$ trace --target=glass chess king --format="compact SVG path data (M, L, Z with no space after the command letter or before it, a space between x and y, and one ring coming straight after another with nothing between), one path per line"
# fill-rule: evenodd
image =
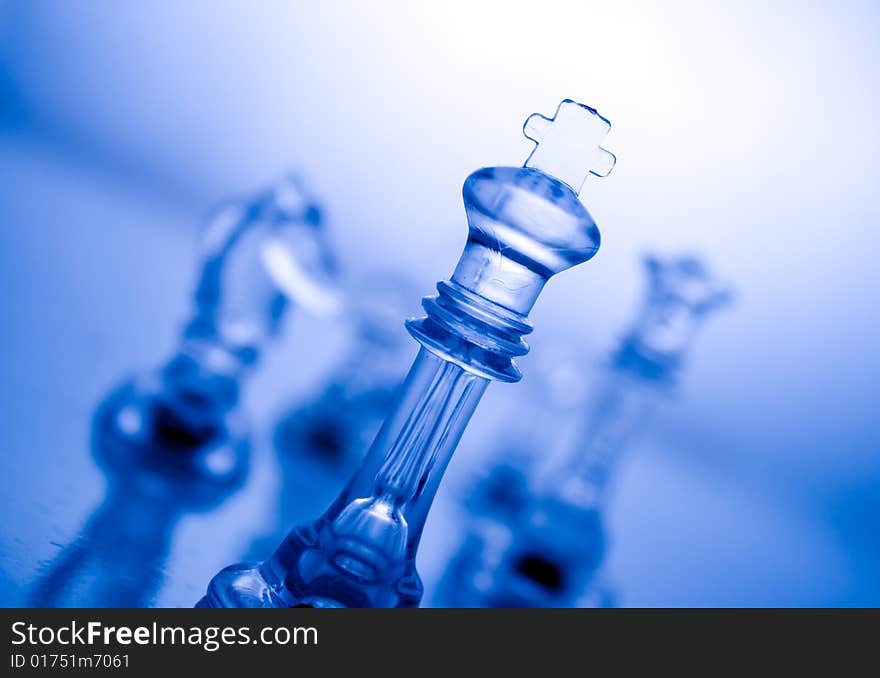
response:
M600 245L599 230L578 196L588 175L605 176L614 168L615 156L600 146L611 125L592 108L565 99L551 119L535 113L526 120L524 134L536 144L523 167L498 167L479 169L465 180L463 195L469 226L466 246L450 280L438 283L438 295L422 300L427 316L407 323L407 329L421 346L392 410L362 462L336 500L316 521L294 528L270 558L256 565L233 565L216 574L198 605L204 607L411 607L419 605L424 589L414 564L421 534L435 492L456 446L490 380L516 382L521 376L512 359L529 351L522 337L532 330L526 317L550 277L593 258Z

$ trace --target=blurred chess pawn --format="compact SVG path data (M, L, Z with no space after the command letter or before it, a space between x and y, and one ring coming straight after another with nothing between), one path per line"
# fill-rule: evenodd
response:
M61 553L35 588L32 601L39 606L141 606L149 603L157 588L175 524L184 513L211 509L241 486L248 472L249 436L238 406L240 390L267 343L278 333L282 319L292 304L317 313L333 313L339 305L334 286L337 271L324 234L320 210L294 178L286 178L252 200L227 206L210 222L201 240L202 267L196 291L194 312L183 333L177 353L158 371L134 378L115 390L97 409L93 423L92 444L95 458L108 477L106 501L92 516L79 539Z
M487 517L503 521L514 520L527 504L534 491L534 476L537 468L556 455L562 453L578 433L576 415L583 408L589 393L584 375L590 369L582 347L563 342L558 342L534 357L534 368L527 378L523 380L523 387L514 405L518 416L507 417L507 426L497 432L498 440L496 455L489 469L480 476L462 499L463 507L468 514L475 517Z
M249 555L257 556L271 550L284 535L289 527L305 515L324 508L338 488L339 481L359 464L365 450L376 435L393 404L411 359L411 343L401 319L411 314L410 300L415 297L413 283L398 273L375 272L355 281L356 293L344 295L352 304L343 315L349 320L351 341L347 352L316 394L297 404L280 420L275 430L274 440L281 471L280 509L277 513L277 529L254 542Z
M438 591L437 604L468 607L560 607L608 605L613 601L601 575L607 540L605 525L609 491L621 456L642 431L659 398L675 387L682 363L698 329L711 313L730 302L731 293L716 281L698 257L686 256L663 258L651 256L645 260L647 291L634 322L600 372L599 379L588 396L585 390L574 399L581 405L557 412L577 425L575 432L539 421L538 435L525 439L534 449L531 456L519 455L536 463L519 465L512 472L509 462L501 466L509 487L512 474L527 491L522 491L514 512L482 509L474 512L466 538L449 567ZM550 460L538 465L539 456Z
M387 274L373 274L358 285L358 294L349 296L357 302L348 315L352 322L354 339L348 353L335 370L320 394L307 405L297 407L281 420L276 430L275 442L281 461L296 456L309 456L324 463L342 466L347 473L360 461L364 450L373 439L392 404L411 357L411 346L400 318L408 316L410 293L414 286L399 275Z
M497 432L498 443L487 468L460 497L461 509L468 524L463 542L447 567L432 601L433 606L471 606L479 604L471 589L492 584L495 567L500 563L512 537L512 529L524 516L536 491L536 477L549 460L566 452L580 432L576 417L585 408L589 395L588 382L584 377L591 367L583 347L565 342L558 342L535 356L535 363L512 407L518 415L505 418L506 425ZM468 585L457 591L464 580Z

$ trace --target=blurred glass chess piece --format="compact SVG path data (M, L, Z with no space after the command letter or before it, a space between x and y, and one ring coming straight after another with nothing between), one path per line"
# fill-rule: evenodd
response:
M304 516L304 511L321 510L335 494L341 480L357 466L391 408L411 357L411 345L401 319L409 315L414 284L399 274L373 273L356 281L357 292L346 295L351 304L348 314L352 337L346 354L315 395L294 407L279 421L273 436L281 473L280 509L274 517L279 522L276 530L254 541L247 555L258 556L272 551L293 524Z
M651 256L646 259L647 293L634 323L603 370L596 388L588 398L585 391L576 398L585 417L575 415L570 400L563 412L580 425L576 435L560 438L556 428L540 426L541 435L527 439L539 447L513 468L506 462L483 483L494 487L493 475L500 472L508 485L533 486L526 501L519 501L515 511L488 511L478 505L465 540L446 572L435 601L440 605L456 607L579 607L612 605L612 597L600 579L606 541L604 519L610 484L621 455L642 430L658 399L670 391L697 329L711 313L729 302L731 294L712 277L699 258L687 256L663 259ZM552 460L545 472L537 462L538 453ZM482 486L477 485L477 496L486 494ZM510 458L504 448L501 457Z
M314 312L332 312L338 303L333 284L336 269L327 244L319 208L294 178L285 178L254 199L226 207L210 222L201 240L202 269L196 289L194 314L186 326L177 352L161 369L124 383L97 408L92 428L93 454L107 476L107 497L88 522L78 540L62 551L36 586L32 600L38 606L132 607L149 604L159 585L174 528L184 513L211 509L242 485L248 470L249 438L238 405L241 386L268 342L274 337L291 302Z
M583 407L588 390L584 375L587 371L582 351L567 343L557 341L545 351L535 356L533 368L512 408L517 414L507 418L503 428L495 433L499 454L490 469L475 484L463 499L463 507L468 515L478 519L485 518L505 524L514 520L528 503L533 493L533 471L540 460L551 458L574 443L573 437L579 433L576 416Z
M275 433L275 445L283 465L285 460L306 456L323 463L350 471L363 457L364 451L375 437L391 406L405 374L411 346L400 318L408 316L410 292L415 286L400 276L386 273L371 275L359 282L357 292L350 295L352 302L349 318L353 325L354 340L346 356L334 371L320 395L312 399L311 403L294 409L280 421Z
M479 169L466 179L463 192L470 234L451 280L437 284L439 295L423 299L427 317L407 322L407 329L422 346L391 411L361 465L338 497L318 520L293 529L270 558L256 565L232 565L215 576L198 605L204 607L417 607L424 591L414 563L420 537L433 497L451 456L490 380L517 382L521 376L512 359L529 351L522 337L532 329L526 318L549 277L593 258L599 247L599 229L577 196L588 174L605 175L613 168L614 156L599 146L611 125L592 108L567 100L561 103L552 119L535 114L526 121L524 132L537 144L524 166Z

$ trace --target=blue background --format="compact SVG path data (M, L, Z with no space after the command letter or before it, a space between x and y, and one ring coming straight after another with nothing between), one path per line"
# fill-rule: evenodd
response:
M646 251L699 251L737 291L737 305L709 321L695 344L677 398L664 406L618 482L609 573L628 605L880 605L880 446L878 440L877 198L880 9L876 3L595 3L517 2L125 3L91 0L84 2L0 2L0 452L0 604L21 604L33 575L71 539L103 495L103 477L88 455L88 425L94 406L123 375L166 358L189 307L196 263L193 244L205 213L220 200L258 188L290 166L302 169L328 208L333 241L348 273L401 269L418 283L413 302L451 272L466 237L460 183L477 166L521 164L531 147L519 131L529 112L551 113L566 96L592 104L614 124L606 144L620 159L610 178L590 184L581 195L602 229L603 247L594 261L551 282L534 310L533 354L519 362L526 375L555 337L567 337L600 356L627 325L642 288L637 256ZM178 531L158 605L192 605L215 570L240 557L250 537L270 521L278 485L270 445L260 445L248 486L212 514L188 517ZM262 442L286 404L322 380L347 340L335 323L296 315L249 388L245 403ZM491 450L494 429L517 387L493 385L460 446L426 530L419 562L429 593L456 541L456 503ZM337 489L331 483L302 507L304 518L315 515Z

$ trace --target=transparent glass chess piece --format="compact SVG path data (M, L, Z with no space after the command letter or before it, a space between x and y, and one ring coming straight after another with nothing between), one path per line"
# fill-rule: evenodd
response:
M583 377L587 366L581 350L567 343L558 341L533 358L533 369L520 391L520 396L511 410L517 413L505 421L504 427L496 432L497 450L494 461L462 498L462 505L467 515L476 519L497 520L503 524L514 520L527 505L534 491L533 471L542 461L560 452L573 443L572 438L579 433L575 415L581 410L588 391Z
M199 607L411 607L420 604L423 588L414 564L422 529L439 482L459 440L490 380L513 382L521 377L512 359L529 351L522 337L532 330L526 318L547 280L553 275L591 259L599 248L599 229L576 195L589 173L606 174L613 165L613 156L599 146L611 124L590 108L566 99L550 119L535 114L526 121L525 132L537 145L523 167L484 168L473 173L465 181L463 195L469 226L468 240L451 279L437 284L438 295L422 300L427 316L407 323L408 331L422 346L399 392L397 400L361 464L338 497L318 519L293 529L273 554L263 563L234 565L214 576Z
M607 542L604 520L610 484L620 458L643 429L658 400L672 389L696 331L710 313L728 303L731 293L716 281L698 258L686 256L663 259L654 256L646 258L647 291L634 323L604 367L593 393L583 398L578 433L546 469L522 466L515 470L535 488L525 505L514 514L483 513L473 516L466 539L447 570L438 595L437 604L460 607L570 607L611 605L613 598L600 574ZM559 439L551 428L545 428L541 451L559 446Z
M276 449L284 467L287 460L304 457L348 471L363 458L364 451L375 437L391 407L408 365L411 344L400 319L409 315L413 284L398 274L374 273L357 282L357 290L350 294L351 308L347 309L353 337L346 355L322 387L321 392L305 404L294 407L277 425L274 438Z
M172 531L182 514L211 509L241 485L248 471L249 443L244 420L238 409L239 391L268 342L277 334L283 317L293 303L315 312L331 312L338 303L334 287L335 267L329 251L319 208L293 177L287 177L253 199L228 206L210 221L201 239L201 269L195 295L194 311L184 330L176 353L158 370L125 382L100 404L93 419L93 454L107 475L107 495L76 542L62 551L35 587L34 600L39 605L137 606L149 603L159 583Z
M100 410L109 436L128 446L146 446L159 455L169 454L182 464L188 464L193 475L236 476L247 464L248 432L238 407L241 390L267 344L276 336L292 305L317 313L332 313L339 303L335 290L336 269L318 206L295 177L286 177L252 200L227 206L209 224L200 242L201 270L195 292L193 314L184 329L176 352L161 368L128 381L108 398Z
M414 284L399 274L371 273L355 280L345 299L350 300L346 315L350 326L350 339L348 349L340 362L312 396L293 406L278 422L273 437L279 465L281 483L279 509L273 517L279 527L256 539L247 554L257 557L274 549L290 527L303 516L325 507L333 495L327 489L335 487L357 466L391 408L412 356L412 344L400 318L410 315Z

